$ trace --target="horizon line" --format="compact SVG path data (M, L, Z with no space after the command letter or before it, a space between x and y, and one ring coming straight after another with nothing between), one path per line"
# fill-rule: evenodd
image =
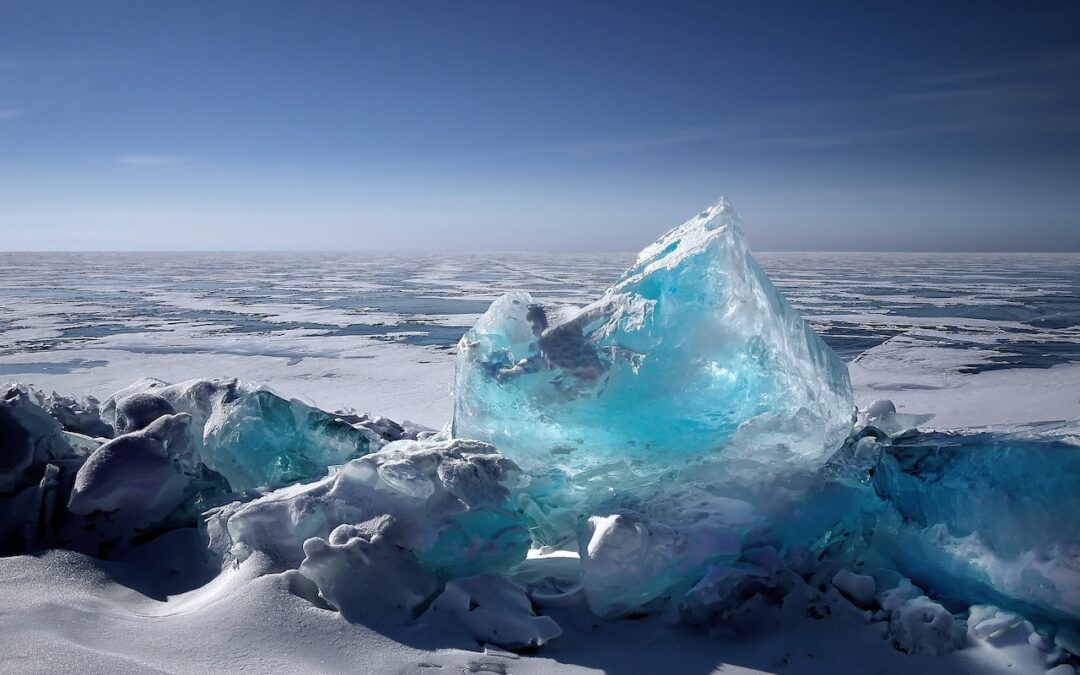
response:
M359 253L382 254L491 254L495 253L541 255L580 253L584 254L637 255L639 250L598 249L588 250L558 249L550 250L497 249L310 249L268 248L264 249L42 249L0 249L0 255L22 254L245 254L285 253L326 254ZM972 255L976 254L1021 255L1080 255L1080 249L1070 250L1006 250L896 249L763 249L751 250L752 254L800 253L825 254L846 254L859 253L882 254L957 254Z

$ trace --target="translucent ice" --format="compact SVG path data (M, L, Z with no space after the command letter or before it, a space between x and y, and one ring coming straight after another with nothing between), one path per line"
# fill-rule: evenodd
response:
M583 587L587 603L594 613L610 618L631 614L646 607L681 582L692 582L704 573L707 561L734 558L741 549L741 533L758 522L757 514L745 503L718 497L704 510L696 503L682 503L689 515L684 519L671 518L666 522L654 520L639 512L623 510L606 515L593 515L583 526L579 541Z
M103 406L105 414L113 416L118 429L127 431L142 428L158 417L175 411L191 414L192 456L180 459L191 468L200 463L225 477L234 491L264 486L276 486L324 475L328 466L340 464L379 448L386 441L378 431L300 402L279 397L269 390L235 380L194 380L173 385L150 378L144 378L110 398Z
M1074 442L1011 435L971 434L925 434L888 445L873 473L872 486L898 519L879 518L874 544L899 564L906 575L933 588L941 597L962 603L984 602L1049 616L1080 617L1080 505L1080 453Z
M490 442L532 474L556 467L575 472L623 459L642 469L666 469L705 457L745 455L819 465L841 444L851 427L853 408L847 368L789 305L748 252L735 211L723 200L665 235L642 252L634 266L598 300L583 308L543 306L524 292L500 297L460 341L456 371L453 434Z

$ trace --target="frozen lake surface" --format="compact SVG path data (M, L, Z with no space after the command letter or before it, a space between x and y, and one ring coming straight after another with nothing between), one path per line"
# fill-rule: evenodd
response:
M543 303L586 303L614 281L633 260L632 254L387 254L333 253L50 254L0 253L0 382L17 381L68 394L109 395L143 376L179 381L209 377L239 377L330 409L342 406L440 427L450 419L455 347L458 339L498 295L526 289ZM1046 672L1047 655L1035 648L1030 624L1005 640L966 637L965 648L943 656L902 652L887 638L894 629L833 591L824 613L808 610L824 596L799 596L766 613L768 630L743 634L673 629L666 614L629 621L599 621L581 604L545 608L565 634L530 656L491 650L438 626L408 625L387 633L302 598L296 572L282 573L261 556L220 570L179 563L206 541L190 526L159 537L119 564L58 549L35 555L0 558L5 585L1 603L19 610L0 614L0 630L13 672L69 671L72 663L89 672L189 672L224 670L355 672L358 662L377 672L424 672L445 666L456 672L665 672L675 664L682 673L861 673L870 662L882 673ZM892 398L903 412L932 413L934 427L1016 429L1080 418L1080 255L782 253L756 255L782 292L847 363L860 407L877 398ZM1075 426L1046 426L1072 435L1062 442L1075 443Z
M350 253L0 253L0 380L26 382L65 393L107 395L144 375L175 381L199 377L230 376L266 383L277 391L331 408L344 406L437 426L449 420L453 354L457 340L494 298L506 291L527 290L542 301L584 303L596 296L632 262L633 254L529 254L489 253L368 254ZM938 427L1028 424L1080 416L1080 254L991 254L767 253L755 254L780 289L850 366L858 403L885 397L912 411L936 413Z

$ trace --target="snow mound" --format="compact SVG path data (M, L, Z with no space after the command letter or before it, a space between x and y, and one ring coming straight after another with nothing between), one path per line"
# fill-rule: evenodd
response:
M212 547L226 559L245 560L254 550L266 554L286 568L296 568L308 555L324 553L321 544L304 545L312 538L324 539L328 545L339 545L356 538L353 549L367 549L383 537L415 555L422 565L450 577L508 565L525 557L529 537L512 505L506 483L517 475L517 467L487 444L475 441L431 440L422 441L398 440L367 456L350 461L320 481L278 489L249 502L237 501L209 512L206 525ZM341 525L357 525L383 517L390 519L365 544L358 531L342 530L335 541L330 534Z
M182 469L178 458L187 454L189 415L183 413L175 415L165 415L155 420L144 429L121 436L99 447L78 470L68 504L69 512L78 515L88 515L96 511L109 512L119 511L122 517L136 527L143 527L163 518L182 502L191 479Z

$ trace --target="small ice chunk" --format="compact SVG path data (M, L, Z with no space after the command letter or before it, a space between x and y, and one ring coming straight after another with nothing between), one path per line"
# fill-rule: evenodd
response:
M876 591L876 582L872 576L856 574L846 569L840 569L832 579L832 584L846 596L862 607L867 607L873 602Z
M176 412L172 405L163 397L152 393L135 393L118 400L116 404L116 434L124 434L143 429L151 423L163 416L172 414Z
M1003 611L993 606L980 605L971 607L968 621L969 633L978 639L998 645L1006 641L1016 641L1014 634L1018 632L1022 633L1022 641L1027 642L1034 629L1030 622L1015 614Z
M877 399L867 406L863 412L868 419L878 419L888 414L892 414L897 412L895 405L890 399Z
M771 574L766 570L756 565L742 563L731 566L711 565L702 579L685 594L679 606L679 615L687 624L708 625L722 619L733 611L746 599L758 592L775 584Z
M872 426L893 437L909 436L917 431L917 427L933 419L934 414L920 414L898 413L893 402L887 399L880 399L874 401L864 409L859 411L857 418L857 427Z
M322 598L339 610L343 617L352 622L404 622L414 619L416 609L436 592L438 585L434 574L419 564L413 554L395 541L394 520L388 516L383 516L355 525L340 525L333 530L328 539L313 537L303 544L305 558L299 569L300 573L315 583Z
M958 627L953 616L944 607L928 598L917 588L911 585L909 581L903 580L897 588L885 592L881 599L882 608L888 613L891 633L896 645L908 653L925 653L933 655L942 655L954 650L959 640Z
M587 603L592 611L601 617L614 618L631 613L660 596L688 572L686 567L700 565L701 561L688 560L686 554L691 547L689 542L675 529L660 523L651 522L641 514L624 512L603 516L591 516L581 532L579 548L581 557L583 586Z
M490 643L508 649L517 649L541 646L562 634L561 628L549 617L536 615L523 587L500 575L484 574L449 581L445 589L432 604L428 612L429 621L453 621L465 627L479 643Z

